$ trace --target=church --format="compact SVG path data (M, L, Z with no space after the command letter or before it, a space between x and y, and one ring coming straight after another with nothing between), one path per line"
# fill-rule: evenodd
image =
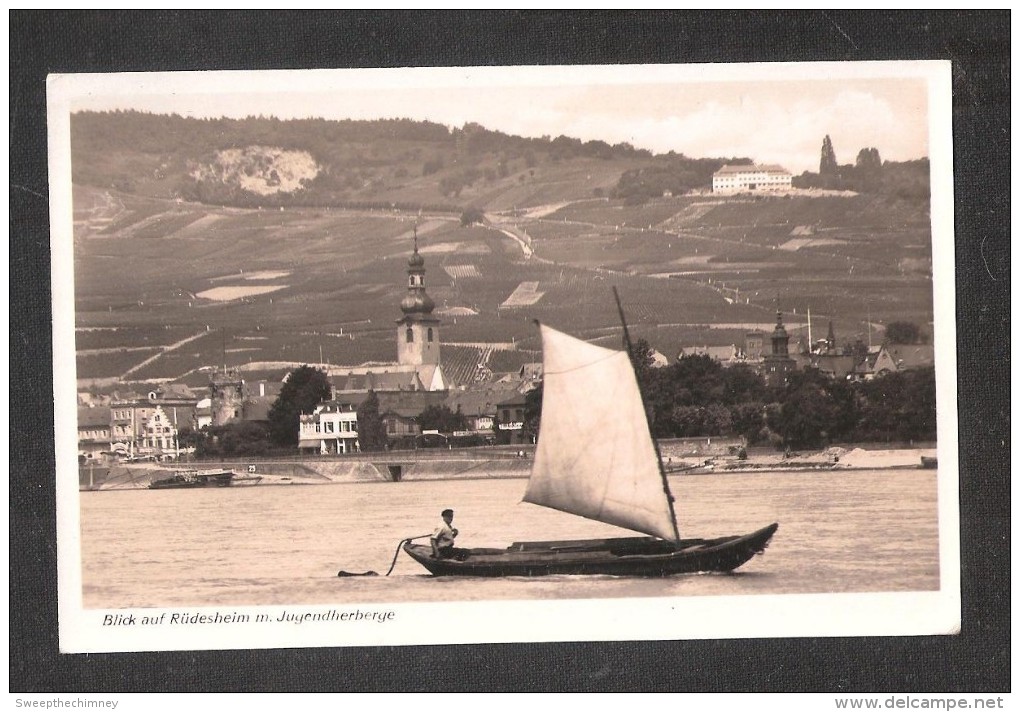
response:
M329 373L335 397L372 391L378 394L390 392L447 392L450 386L441 366L440 326L442 322L432 314L436 305L426 291L424 259L418 251L417 237L415 233L413 254L408 259L407 293L399 305L403 315L396 323L396 362L389 364L374 364L369 366L330 368Z
M332 400L318 405L314 413L300 416L298 449L305 453L344 454L359 451L357 409L371 391L375 393L388 437L393 441L416 437L421 431L416 418L428 405L439 406L445 402L451 387L441 366L440 331L441 321L433 315L435 304L426 292L424 259L419 252L415 233L414 250L408 261L407 293L400 303L402 315L396 322L396 363L366 366L331 368L329 374L332 390Z

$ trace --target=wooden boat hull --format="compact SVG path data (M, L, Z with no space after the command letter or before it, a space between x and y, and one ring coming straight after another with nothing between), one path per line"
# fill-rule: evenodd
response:
M481 548L460 550L461 554L455 558L441 559L432 558L431 546L405 542L403 550L435 576L464 576L487 577L565 575L604 575L658 577L691 573L732 571L764 551L779 525L775 523L749 534L711 539L683 539L678 546L653 537L516 543L505 549Z
M231 487L242 487L259 485L263 478L260 476L242 476L238 477L234 477L231 482Z
M149 485L149 489L180 489L226 487L230 487L235 476L233 472L223 470L223 472L188 474L177 474L168 478L152 481Z

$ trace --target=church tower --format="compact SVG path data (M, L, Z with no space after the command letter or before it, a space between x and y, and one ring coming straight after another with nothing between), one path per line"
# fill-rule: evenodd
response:
M772 356L788 356L788 346L789 338L782 321L782 315L781 311L777 311L776 315L777 321L771 337L772 347Z
M432 316L436 303L426 294L424 260L418 251L417 236L415 228L414 251L408 261L408 293L401 302L400 307L404 316L397 321L397 355L399 365L438 365L440 361L440 343L439 330L440 320Z
M772 346L771 353L765 356L763 366L766 379L769 384L780 384L785 382L789 372L795 369L796 363L789 355L788 350L789 338L782 321L782 312L777 310L776 317L776 325L771 336L771 342Z

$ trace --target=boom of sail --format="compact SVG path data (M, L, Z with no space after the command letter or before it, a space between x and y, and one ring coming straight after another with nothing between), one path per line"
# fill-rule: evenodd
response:
M679 539L672 503L649 430L641 393L627 352L598 347L541 324L544 382L541 427L532 473L523 500L678 543Z

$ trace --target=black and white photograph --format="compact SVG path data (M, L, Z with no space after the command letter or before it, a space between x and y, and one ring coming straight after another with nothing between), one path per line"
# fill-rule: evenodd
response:
M953 634L960 626L960 586L950 73L946 61L781 64L446 68L50 76L49 98L60 631L62 652L700 638Z

